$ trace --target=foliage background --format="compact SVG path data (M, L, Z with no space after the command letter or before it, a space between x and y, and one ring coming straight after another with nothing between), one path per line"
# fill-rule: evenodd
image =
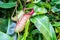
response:
M31 28L29 30L28 34L27 34L27 31L25 35L29 35L26 37L26 40L60 40L60 0L31 0L31 2L28 2L27 4L26 1L23 0L20 0L23 5L23 7L26 7L26 8L34 8L34 11L35 11L34 15L31 17L31 19L30 19L30 26L29 27ZM16 6L16 2L17 2L17 0L0 0L0 30L1 32L0 32L0 35L2 37L2 35L4 35L4 33L6 34L7 33L7 30L10 24L12 23L11 16L14 11ZM20 3L18 2L18 11L21 10L21 6ZM12 38L8 38L8 40L11 40L12 39L13 40ZM4 39L0 38L0 40L4 40ZM22 32L22 34L25 32ZM15 12L15 14L17 13ZM50 35L52 35L51 37ZM22 38L24 38L24 36ZM25 3L26 3L26 6ZM39 22L41 22L39 23ZM43 26L43 25L45 25ZM53 26L51 27L51 26ZM45 29L45 28L47 28ZM44 31L44 30L46 30ZM55 37L55 36L57 36ZM23 3L24 2L24 3ZM37 24L36 24L37 23ZM41 24L42 23L42 24ZM31 26L31 27L30 27ZM49 27L48 26L49 26ZM2 33L3 32L3 33ZM6 36L6 35L5 35ZM48 36L49 35L49 36ZM7 36L8 37L8 36ZM12 37L12 36L11 36Z

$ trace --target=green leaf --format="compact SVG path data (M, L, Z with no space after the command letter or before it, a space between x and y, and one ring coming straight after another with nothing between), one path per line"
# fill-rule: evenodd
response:
M0 32L0 40L13 40L11 37L6 34L2 32Z
M52 13L59 12L60 10L60 9L56 8L57 7L52 7L51 11L54 12Z
M52 0L51 2L51 6L52 5L60 4L60 0Z
M26 8L33 8L35 4L30 3L26 5Z
M51 9L51 5L49 3L45 2L40 2L35 4L40 7L44 7L50 9Z
M60 4L60 0L59 0L54 3L59 4Z
M50 32L52 40L57 40L55 32L51 24L49 25L50 27Z
M37 15L39 16L36 16L32 18L31 17L31 22L35 24L36 28L41 32L46 39L47 40L57 40L56 37L55 33L53 28L49 22L49 20L47 16L41 15Z
M33 3L37 3L41 1L42 0L34 0Z
M56 4L56 8L60 9L60 4Z
M47 9L43 8L45 7L40 7L36 5L34 5L33 8L34 8L34 12L33 16L41 14L46 14L47 13Z
M34 30L33 29L30 35L32 35L33 39L37 40L37 39L42 40L42 36L38 29L34 29ZM37 36L36 35L37 35ZM35 36L36 36L36 37Z
M0 31L5 32L6 34L7 28L7 22L8 24L7 19L0 18Z
M1 2L0 0L0 4L3 4L2 0Z
M52 0L52 2L55 2L59 0L57 0Z
M60 27L56 27L55 29L56 33L60 33Z
M43 7L40 7L34 4L29 4L25 7L30 8L34 8L34 12L36 12L32 15L34 16L35 15L43 14L47 13L47 9Z
M33 8L34 8L35 14L33 15L39 14L43 14L47 13L47 9L46 9L43 7L39 7L35 5Z
M54 3L56 3L55 6L52 7L52 12L55 12L53 13L58 12L60 11L60 0L56 2Z
M56 27L60 27L60 22L56 22L52 25Z
M34 35L37 33L40 33L39 30L36 29L32 31L31 34Z
M15 6L16 6L16 2L11 2L7 3L4 3L0 4L0 8L11 8Z
M52 0L51 3L51 5L55 5L58 0Z

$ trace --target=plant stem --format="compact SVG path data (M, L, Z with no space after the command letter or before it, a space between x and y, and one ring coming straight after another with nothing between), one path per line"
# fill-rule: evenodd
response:
M8 27L7 32L8 32L10 24L11 19L10 18L10 12L8 15Z
M30 21L28 19L27 22L25 26L25 31L23 35L23 38L20 40L26 40L27 36L28 36L28 32Z
M26 8L26 0L24 0L24 5Z
M31 3L33 3L33 0L31 0Z
M12 18L14 14L17 9L17 5L18 7L17 3L12 13L11 19Z
M23 9L23 4L22 6L21 0L18 0L18 1L20 4L20 8Z
M18 31L18 40L20 40L20 36Z

